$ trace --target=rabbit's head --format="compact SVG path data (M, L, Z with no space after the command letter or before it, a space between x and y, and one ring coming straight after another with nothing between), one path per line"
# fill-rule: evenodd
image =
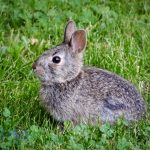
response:
M65 29L64 38L64 42L54 48L48 50L43 53L34 63L32 67L34 71L39 78L42 82L48 82L52 83L53 82L62 83L66 81L68 81L76 77L79 73L81 71L82 63L83 50L85 49L86 45L86 34L85 30L77 30L73 21L69 21Z

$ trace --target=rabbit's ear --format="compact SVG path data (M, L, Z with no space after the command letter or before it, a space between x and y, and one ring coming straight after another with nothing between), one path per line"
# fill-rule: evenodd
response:
M64 41L65 43L69 43L71 39L73 33L75 32L76 28L75 23L71 20L69 20L66 26L64 36Z
M83 50L85 49L86 45L86 41L87 41L86 37L86 33L85 30L78 30L74 32L71 39L70 44L74 52L78 52L79 53Z

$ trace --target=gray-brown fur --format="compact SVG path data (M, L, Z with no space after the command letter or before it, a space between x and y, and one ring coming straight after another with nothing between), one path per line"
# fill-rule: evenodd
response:
M123 117L130 121L135 121L140 119L146 116L146 107L143 99L134 86L124 79L110 72L100 69L92 67L82 67L82 61L83 51L86 45L86 32L83 30L77 30L73 21L69 21L65 29L64 42L60 45L55 48L51 49L47 51L41 56L37 59L33 65L34 72L35 72L41 81L41 88L40 92L41 100L44 106L53 118L57 120L62 122L66 120L70 120L77 124L81 122L94 124L98 121L103 123L107 121L111 123L115 122L119 117ZM52 60L54 56L59 56L61 59L60 63L53 63Z

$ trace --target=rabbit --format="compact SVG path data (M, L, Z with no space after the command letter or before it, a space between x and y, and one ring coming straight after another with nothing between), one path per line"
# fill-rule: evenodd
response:
M87 67L83 66L83 55L87 42L86 31L82 29L77 30L74 21L70 20L67 24L65 30L63 43L53 48L46 51L33 63L32 67L34 72L37 76L41 82L40 96L42 104L50 115L56 120L60 122L69 121L76 125L81 123L90 124L95 124L99 121L101 123L115 123L118 119L124 117L128 122L137 121L147 116L147 110L146 105L142 97L136 89L131 83L119 76L106 70L94 67Z

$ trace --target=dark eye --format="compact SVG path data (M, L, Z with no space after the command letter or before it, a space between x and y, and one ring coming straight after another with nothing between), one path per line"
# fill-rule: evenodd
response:
M61 60L62 59L58 56L56 56L52 58L53 63L59 63Z

